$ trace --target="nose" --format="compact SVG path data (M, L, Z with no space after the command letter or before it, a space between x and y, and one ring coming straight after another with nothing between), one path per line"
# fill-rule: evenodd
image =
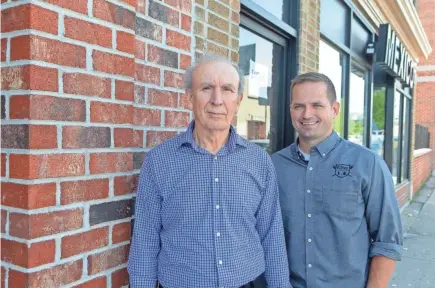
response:
M313 115L313 110L310 105L307 105L304 110L303 114L303 118L306 119L308 119L312 117Z
M219 87L215 87L213 90L211 97L211 101L213 105L218 105L216 106L222 105L223 101L222 100L222 94Z

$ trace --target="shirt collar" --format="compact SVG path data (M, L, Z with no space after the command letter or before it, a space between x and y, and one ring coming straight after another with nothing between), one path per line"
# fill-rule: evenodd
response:
M332 132L329 136L316 146L311 148L313 152L313 149L317 149L317 150L322 157L322 158L327 156L333 149L336 145L339 140L341 139L335 131L332 131ZM299 149L298 148L298 144L299 138L297 138L295 142L295 152L296 156L300 156L297 153Z
M229 130L230 128L229 140L225 145L231 152L237 146L247 147L249 141L248 141L240 136L239 136L235 130L232 125L231 124ZM194 148L195 149L199 148L198 147L195 142L193 134L194 129L195 125L195 121L193 120L192 120L189 125L185 132L180 135L180 139L179 146L180 147L187 144Z

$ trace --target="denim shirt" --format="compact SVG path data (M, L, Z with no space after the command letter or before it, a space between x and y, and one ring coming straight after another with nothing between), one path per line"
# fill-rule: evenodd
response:
M295 143L271 156L277 172L280 197L291 278L292 287L326 288L349 287L355 288L365 287L368 278L370 258L379 255L400 261L403 241L401 218L391 174L383 159L369 149L342 139L334 131L329 137L311 150L309 161L304 161Z

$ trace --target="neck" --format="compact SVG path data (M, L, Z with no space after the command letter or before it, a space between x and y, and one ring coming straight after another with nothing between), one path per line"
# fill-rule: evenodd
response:
M195 143L200 147L208 151L214 155L221 149L221 147L227 143L229 135L229 129L223 130L216 130L212 132L202 129L197 126L195 126L193 133L194 135Z
M299 137L298 140L299 141L298 144L303 153L310 155L311 148L316 146L322 142L331 135L332 131L326 137L319 139L306 139L302 137Z

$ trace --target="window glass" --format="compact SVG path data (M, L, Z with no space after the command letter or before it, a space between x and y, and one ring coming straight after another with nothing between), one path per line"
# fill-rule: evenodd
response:
M254 3L260 6L267 11L279 19L287 23L289 23L290 10L291 0L274 0L272 6L270 0L252 0Z
M330 78L334 85L336 90L337 100L341 104L340 113L336 118L334 122L334 130L343 138L343 126L344 120L343 113L344 109L343 105L344 101L343 100L341 91L342 85L342 60L343 56L339 52L323 41L320 41L319 66L319 72L325 74Z
M384 144L385 122L385 109L386 91L386 87L375 87L373 93L373 101L372 120L371 143L371 150L375 151L379 155L383 158L384 152Z
M366 72L362 70L353 64L352 63L350 78L350 84L349 107L349 121L348 125L349 129L349 133L348 140L357 144L361 145L365 145L364 132L365 114L366 116L365 107L365 78Z
M354 16L353 21L351 37L352 37L352 50L356 53L363 58L367 57L366 56L366 51L367 45L370 41L371 34L365 27L359 19Z
M395 91L394 104L394 108L393 131L393 153L392 174L395 185L399 183L400 179L398 179L399 174L399 170L400 148L399 142L400 126L400 100L401 96L399 92Z
M409 161L409 132L410 110L410 106L409 101L408 99L404 97L403 108L403 127L402 132L403 130L402 143L402 171L401 175L402 181L407 180L409 177L408 173Z
M244 72L245 86L243 94L243 99L240 105L237 116L233 121L233 125L239 135L257 144L270 153L276 152L277 128L277 119L275 111L282 108L277 106L278 97L283 95L282 89L283 83L284 47L263 38L242 27L240 29L240 60L239 64Z
M350 10L343 1L337 0L321 0L320 21L320 28L321 32L328 37L332 41L340 43L344 45L349 46L349 26Z

